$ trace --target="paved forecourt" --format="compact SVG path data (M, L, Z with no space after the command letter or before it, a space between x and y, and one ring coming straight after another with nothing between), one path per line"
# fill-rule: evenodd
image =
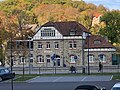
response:
M112 80L112 76L40 76L36 77L27 81L28 83L37 82L74 82L87 81L108 81Z

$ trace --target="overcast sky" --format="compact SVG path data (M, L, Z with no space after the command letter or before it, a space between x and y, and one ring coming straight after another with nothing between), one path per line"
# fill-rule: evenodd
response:
M115 9L119 9L120 11L120 0L82 0L88 3L92 3L98 6L99 5L101 4L105 6L105 7L111 9L109 10ZM5 0L0 0L0 1L4 1Z
M83 0L88 3L92 3L98 6L99 5L101 4L105 6L105 7L111 9L109 10L115 9L119 9L120 11L120 0Z

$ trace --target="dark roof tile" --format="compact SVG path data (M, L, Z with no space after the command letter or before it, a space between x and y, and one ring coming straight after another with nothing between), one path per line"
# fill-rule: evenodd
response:
M88 40L89 40L89 47L90 49L95 48L113 48L113 45L108 42L105 38L99 35L93 35L89 36L89 39L88 38L88 36L85 41L85 44L84 48L88 48ZM96 41L98 42L95 42Z
M84 32L88 32L88 33L90 32L86 29L88 28L86 28L81 24L75 21L68 21L66 22L49 22L45 23L42 27L48 27L52 26L56 28L63 36L67 36L71 35L69 34L72 29L74 31L75 29L76 35L82 35L83 30Z

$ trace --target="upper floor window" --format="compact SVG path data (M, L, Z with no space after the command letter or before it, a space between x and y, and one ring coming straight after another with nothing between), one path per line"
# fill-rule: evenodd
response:
M75 31L70 31L70 35L75 35Z
M77 42L73 41L70 41L69 44L69 48L72 49L76 49L77 47Z
M75 35L76 34L76 30L75 29L71 29L73 30L70 30L70 35Z
M33 41L28 41L27 44L27 48L29 49L33 49Z
M99 40L94 40L94 44L97 45L101 44L101 41Z
M54 37L55 35L55 30L53 30L50 28L46 28L43 30L41 30L41 37Z
M55 44L55 49L58 49L59 47L59 43L57 42L53 43Z
M46 49L50 49L50 42L47 42L46 45Z
M41 49L42 49L42 43L40 42L38 42L38 48Z

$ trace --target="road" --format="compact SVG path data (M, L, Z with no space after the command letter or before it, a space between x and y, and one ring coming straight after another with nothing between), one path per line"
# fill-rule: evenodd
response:
M76 87L83 84L88 84L97 85L102 87L106 87L107 90L111 90L109 89L117 82L119 81L82 81L80 82L38 82L34 83L36 82L32 83L25 83L21 82L17 83L14 82L14 86L13 90L74 90L75 88ZM0 90L11 90L11 83L6 82L2 82L1 84L0 82Z

